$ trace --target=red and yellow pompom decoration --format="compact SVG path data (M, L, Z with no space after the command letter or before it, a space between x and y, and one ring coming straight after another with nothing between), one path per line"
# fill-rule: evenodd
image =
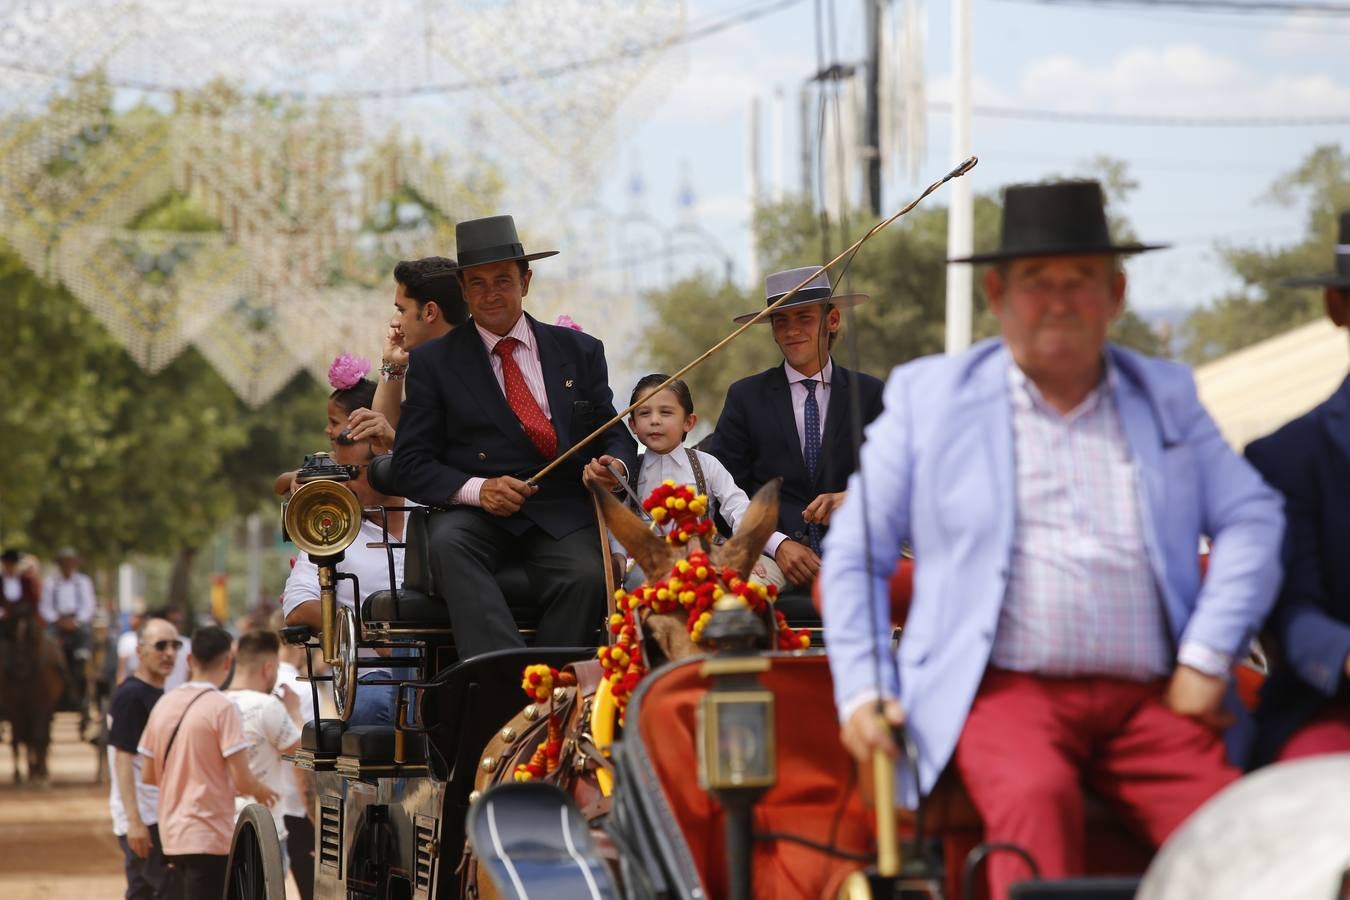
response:
M730 595L760 615L771 615L774 623L774 647L780 650L806 649L810 644L808 632L791 630L782 614L773 608L778 589L742 578L730 568L716 568L705 551L699 548L677 562L665 579L644 584L630 592L621 589L615 592L616 612L610 619L611 644L596 652L616 703L619 720L623 724L627 704L646 670L642 655L640 622L645 615L684 612L686 627L693 642L699 643L717 602ZM656 488L643 504L670 544L685 547L695 536L708 537L714 532L706 495L696 494L692 487L667 480ZM549 736L527 764L516 767L517 781L541 776L557 768L557 754L550 756L549 748L561 742L551 719ZM526 667L522 684L527 694L539 702L550 701L558 672L542 665Z
M533 703L549 705L545 739L538 745L528 761L516 766L513 775L515 781L526 781L543 777L556 771L559 766L562 746L562 728L554 700L554 688L575 686L576 682L574 675L543 664L526 666L523 673L522 688Z
M689 485L677 485L673 480L666 480L655 488L643 503L643 507L663 532L668 543L679 546L685 545L695 536L710 536L715 528L711 518L707 517L708 499L706 495L698 494Z

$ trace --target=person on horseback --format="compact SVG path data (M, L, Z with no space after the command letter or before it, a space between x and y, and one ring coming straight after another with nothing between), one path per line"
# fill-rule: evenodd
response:
M23 556L17 549L9 548L0 553L0 647L0 673L8 673L16 652L15 641L20 639L21 621L26 622L30 625L36 623L41 595L41 583L33 565L22 566Z
M954 262L991 262L983 287L1003 334L958 354L921 359L895 369L885 389L885 410L868 431L860 469L828 535L822 577L826 639L844 745L861 761L877 750L897 755L890 726L904 722L918 751L919 783L904 779L906 806L930 791L950 762L983 821L986 841L1016 844L1035 858L1043 878L1082 874L1086 863L1083 785L1127 815L1127 821L1155 847L1239 772L1226 760L1222 731L1240 711L1228 674L1271 608L1280 579L1281 499L1225 442L1199 400L1189 370L1107 342L1108 328L1123 309L1126 281L1118 257L1154 248L1111 238L1099 183L1078 181L1007 188L1000 250ZM895 660L878 658L891 649L887 583L905 544L915 552L914 593ZM1019 857L1001 853L990 860L991 896L1001 900L1026 870ZM1202 534L1213 547L1204 581L1196 558Z
M91 578L79 570L80 562L78 554L73 547L64 547L55 555L59 571L45 582L39 609L42 616L61 645L70 677L67 682L67 704L82 711L85 691L85 669L91 654L92 623L99 604Z

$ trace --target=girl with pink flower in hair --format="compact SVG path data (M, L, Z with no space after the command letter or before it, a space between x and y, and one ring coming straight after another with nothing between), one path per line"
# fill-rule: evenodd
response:
M365 358L343 353L334 359L329 369L328 380L333 390L328 399L326 434L332 445L345 433L345 439L353 441L370 440L375 454L392 451L395 432L385 416L371 409L377 388L375 382L364 377L370 371L371 363Z
M392 451L396 432L385 416L371 408L375 397L376 383L365 377L371 368L370 360L344 352L334 359L328 371L328 383L333 389L327 401L327 420L324 432L330 443L330 451L341 442L350 443L369 441L373 453L379 454ZM287 496L294 488L295 471L290 471L278 477L274 485L276 493Z

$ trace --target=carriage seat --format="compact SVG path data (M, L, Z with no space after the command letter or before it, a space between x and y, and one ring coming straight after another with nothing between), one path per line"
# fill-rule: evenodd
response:
M354 757L363 765L395 765L395 728L391 725L361 725L347 728L341 736L341 755L348 757ZM416 734L404 734L404 765L424 765L426 757L424 737Z
M300 748L315 754L334 755L340 753L345 725L343 721L336 719L320 719L317 723L313 721L306 722L302 729Z

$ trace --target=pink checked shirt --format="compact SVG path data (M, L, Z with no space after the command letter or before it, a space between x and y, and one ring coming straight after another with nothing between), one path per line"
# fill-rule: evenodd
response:
M476 323L475 327L485 346L496 381L505 396L505 388L501 359L493 352L497 343L506 337L516 338L520 342L511 354L519 368L532 396L546 417L552 420L540 359L534 333L526 316L522 314L507 335L496 335ZM482 486L487 479L480 477L470 477L453 497L457 504L481 506L480 495Z
M1173 649L1144 543L1143 517L1136 471L1113 398L1114 371L1075 410L1061 416L1014 364L1009 367L1016 478L1016 523L1009 581L990 661L999 668L1057 676L1108 676L1141 681L1169 675L1173 667ZM1226 661L1198 647L1188 649L1205 664L1196 667L1219 675Z

